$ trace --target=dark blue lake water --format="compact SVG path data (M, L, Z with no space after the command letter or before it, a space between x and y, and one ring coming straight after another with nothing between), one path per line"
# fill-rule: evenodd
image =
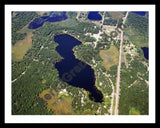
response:
M31 29L36 29L42 26L44 26L42 25L46 22L58 22L64 20L66 20L67 19L66 12L57 12L54 11L50 12L51 13L47 16L41 16L40 18L36 18L29 24L28 28Z
M142 11L132 11L132 13L135 13L141 16L145 16L146 12Z
M144 56L148 61L149 58L149 48L147 47L141 47L142 51L143 49Z
M71 85L76 87L83 88L88 91L90 92L90 99L95 101L96 102L102 102L103 96L103 95L95 86L95 80L94 71L90 66L83 62L75 58L74 54L72 50L74 46L79 45L81 45L81 42L69 35L65 34L61 34L54 37L54 41L58 43L59 45L56 50L64 59L63 59L59 62L56 63L55 66L59 72L59 75L61 80L66 82Z
M89 11L88 18L88 19L93 20L102 20L102 16L100 15L98 11L91 11L90 13Z

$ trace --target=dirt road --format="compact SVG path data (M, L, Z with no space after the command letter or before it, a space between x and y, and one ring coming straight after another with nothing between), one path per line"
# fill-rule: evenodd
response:
M118 115L119 111L118 110L119 100L120 86L120 79L121 65L121 57L123 46L122 48L123 40L123 32L121 29L121 40L120 44L119 57L119 62L117 70L117 76L116 89L115 98L116 96L115 103L115 107L114 114L117 115ZM123 24L125 24L128 14L128 13L127 11L125 18L124 16Z

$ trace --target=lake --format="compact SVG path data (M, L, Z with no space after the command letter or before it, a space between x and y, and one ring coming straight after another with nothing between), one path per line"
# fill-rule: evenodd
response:
M56 48L57 52L65 59L63 59L59 62L56 63L55 66L59 72L60 79L65 82L66 82L70 85L74 86L75 87L83 88L88 91L90 92L90 99L95 101L96 102L102 102L103 96L103 95L95 86L95 79L94 70L87 64L75 58L74 53L72 50L76 45L81 45L82 43L78 40L71 36L66 34L59 34L61 35L57 35L54 37L54 41L60 45Z
M102 16L100 15L98 11L91 11L90 13L89 11L88 18L88 19L93 20L102 20Z
M41 16L40 18L36 18L29 24L28 28L31 29L36 29L42 26L44 26L42 25L46 22L58 22L64 20L66 20L67 19L66 12L59 12L54 11L50 12L48 16Z
M147 47L141 47L142 51L143 49L144 56L148 61L149 58L149 48Z
M142 11L133 11L131 12L137 14L141 16L145 16L146 12Z

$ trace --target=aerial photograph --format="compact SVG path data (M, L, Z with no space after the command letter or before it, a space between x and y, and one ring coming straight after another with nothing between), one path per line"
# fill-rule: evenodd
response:
M11 83L11 114L14 115L104 115L108 116L113 115L149 115L149 16L150 16L148 11L69 11L55 11L53 8L53 11L12 11L11 14Z

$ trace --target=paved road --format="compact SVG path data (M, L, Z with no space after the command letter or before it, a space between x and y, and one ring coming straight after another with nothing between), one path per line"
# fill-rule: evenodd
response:
M121 40L120 44L119 57L119 62L117 72L117 77L116 88L116 92L115 97L116 95L115 103L115 107L114 114L117 115L118 115L118 110L119 100L120 86L120 79L121 65L121 58L122 50L123 46L122 48L123 38L123 31L121 31ZM128 12L127 12L125 17L123 21L123 24L125 24L128 14Z
M115 97L116 95L115 104L115 112L114 110L115 115L118 115L118 109L119 99L120 85L120 78L121 64L121 59L122 47L123 37L123 33L121 30L121 37L120 48L119 59L119 63L117 71L117 78L116 89L116 93Z

